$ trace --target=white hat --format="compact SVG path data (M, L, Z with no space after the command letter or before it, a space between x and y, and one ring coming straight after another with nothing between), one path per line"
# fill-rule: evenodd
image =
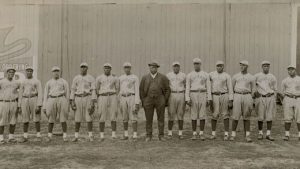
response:
M123 67L132 67L131 63L127 62L126 61L123 65Z
M268 61L263 61L262 60L261 65L269 65L272 64Z
M57 66L53 66L51 70L52 72L55 71L60 71L60 68Z
M108 67L112 68L112 65L110 63L106 63L105 62L104 67Z
M296 69L296 66L292 64L290 64L287 68L287 69L292 68Z
M173 66L177 65L180 66L180 63L177 61L176 61L172 63L172 67Z
M240 64L247 65L248 67L249 63L249 62L245 60L240 61Z
M82 66L87 67L88 67L88 64L85 62L84 62L80 64L80 67L84 67Z
M193 63L202 63L201 59L199 58L194 58L193 61Z
M24 69L26 70L30 70L28 69L34 70L32 66L28 66Z
M222 61L218 61L217 60L216 65L224 65L224 62Z

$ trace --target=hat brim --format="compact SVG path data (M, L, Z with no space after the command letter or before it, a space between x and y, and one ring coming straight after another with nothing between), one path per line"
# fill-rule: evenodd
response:
M11 70L14 70L12 71L16 72L16 69L10 68L5 71L7 72Z
M52 72L59 71L61 70L59 69L56 69L52 70Z
M148 64L148 66L152 66L161 67L159 65L155 64Z

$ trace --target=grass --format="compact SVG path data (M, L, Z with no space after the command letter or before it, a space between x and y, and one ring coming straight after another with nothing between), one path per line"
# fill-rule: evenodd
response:
M87 137L86 124L83 124L80 135L81 141L76 143L70 142L64 143L61 136L54 136L53 141L49 143L43 142L35 142L34 125L30 123L30 135L29 142L25 143L11 144L0 145L0 168L89 168L112 169L118 168L125 169L168 169L219 168L229 169L230 168L239 168L243 169L248 168L300 168L300 142L297 138L296 124L293 124L291 132L291 139L288 143L281 140L284 133L281 108L279 105L272 133L276 140L275 142L270 142L266 140L259 141L256 139L257 135L257 126L254 116L251 127L254 143L245 143L243 138L242 121L239 125L236 142L226 142L222 141L222 131L223 125L220 119L217 132L218 136L217 140L195 141L190 140L191 134L191 126L188 112L186 115L186 120L184 126L184 140L180 140L176 137L178 132L174 132L174 138L165 142L161 142L155 137L153 141L149 143L144 143L145 123L144 116L141 110L139 124L139 140L134 143L131 139L127 141L113 140L110 137L110 125L108 124L106 130L106 140L103 142L99 142L99 133L98 124L94 122L94 134L96 138L94 142L88 142ZM73 121L71 120L67 123L69 128L68 135L70 141L73 137L74 127ZM16 134L17 138L22 137L22 125L18 123ZM47 124L44 120L42 126L42 135L45 137L47 133ZM118 122L118 128L117 133L120 138L122 134L122 124L121 119ZM205 133L208 137L210 133L210 124L208 120ZM56 123L55 132L59 133L61 130L60 125ZM155 122L154 126L155 136L157 133L157 126ZM70 119L74 119L71 114ZM177 125L175 125L175 130L177 129Z

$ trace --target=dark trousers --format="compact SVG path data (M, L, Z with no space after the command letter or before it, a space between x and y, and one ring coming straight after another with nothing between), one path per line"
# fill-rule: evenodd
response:
M164 134L164 125L165 107L165 97L162 95L155 97L146 97L143 101L143 106L145 111L146 123L146 136L148 137L152 137L152 130L153 132L152 126L153 122L154 110L156 110L158 123L159 137L163 136Z

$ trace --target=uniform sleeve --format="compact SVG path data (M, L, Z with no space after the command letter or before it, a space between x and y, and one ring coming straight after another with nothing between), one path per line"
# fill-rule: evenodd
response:
M23 93L24 91L24 86L22 82L20 85L18 100L18 107L21 107Z
M45 86L44 93L43 105L43 109L46 109L47 99L48 101L49 87L49 82L47 82Z
M232 86L233 92L234 94L234 90L236 83L236 76L235 74L232 78Z
M72 82L71 87L70 100L74 100L75 99L76 85L77 87L76 77L75 77Z
M139 88L139 81L138 77L134 78L136 79L135 82L135 104L140 104Z
M37 84L37 89L38 93L37 102L37 106L42 106L43 100L43 98L42 89L43 91L41 83L38 79Z
M281 88L283 96L286 92L286 89L285 80L283 80L281 84Z
M253 75L252 77L251 80L252 78L251 83L251 87L252 97L256 91L256 79Z
M232 81L230 75L227 75L227 86L228 88L229 100L233 100L233 90Z
M66 98L68 98L69 100L70 96L70 90L68 82L64 80L64 85Z
M118 77L115 77L115 81L116 93L118 94L120 91L120 82Z
M278 86L277 81L277 80L275 76L273 76L272 88L276 94L278 90L277 84Z
M98 93L100 89L100 83L101 85L100 78L101 77L97 77L95 81L95 91L96 95L100 94Z
M206 86L207 90L207 98L208 100L212 100L211 87L211 82L209 74L207 74Z
M190 91L191 84L190 80L191 82L190 75L187 75L186 80L186 84L185 99L186 101L190 101Z
M96 100L97 99L96 88L96 81L92 76L91 84L91 88L92 100Z

